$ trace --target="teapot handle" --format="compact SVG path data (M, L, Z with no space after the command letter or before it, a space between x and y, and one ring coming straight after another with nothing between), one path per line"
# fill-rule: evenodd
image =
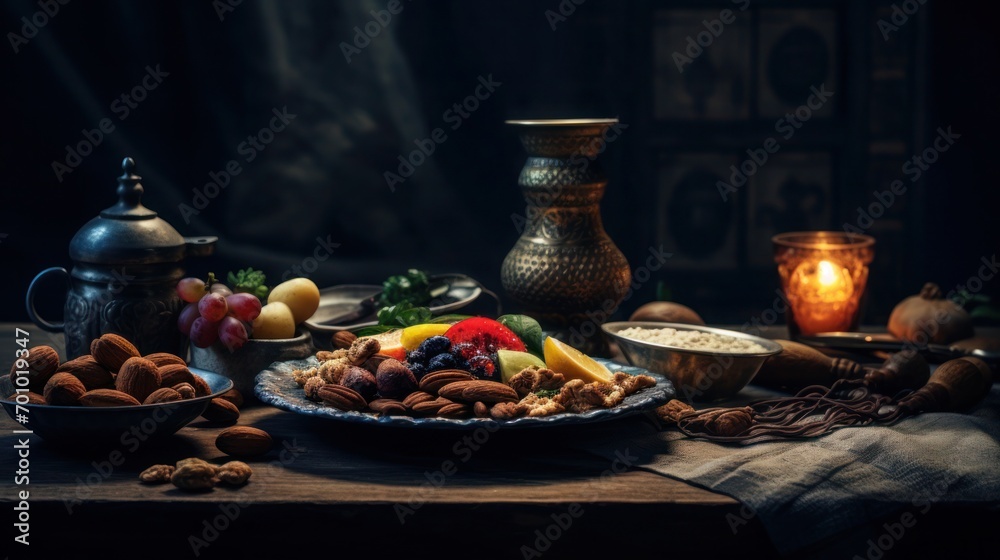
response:
M39 316L35 308L34 301L35 290L41 279L46 276L52 274L57 274L64 277L68 286L69 284L70 276L65 268L57 267L52 267L42 271L34 278L29 286L26 296L26 305L28 314L30 318L37 326L46 331L51 332L64 332L64 322L56 323L49 322Z

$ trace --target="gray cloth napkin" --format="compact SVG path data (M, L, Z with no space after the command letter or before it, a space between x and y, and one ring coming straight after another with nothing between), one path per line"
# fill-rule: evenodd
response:
M787 554L905 508L916 520L936 503L972 504L993 509L1000 508L1000 387L994 386L986 401L969 414L928 413L892 425L844 428L817 439L762 443L750 446L726 445L688 438L675 430L659 431L649 425L636 423L636 434L623 442L620 431L616 437L596 438L586 448L610 459L627 444L630 454L639 457L639 467L729 495L745 504L740 516L726 516L733 533L757 515L780 553ZM755 399L771 397L774 393L750 387L740 393L740 399L724 406L738 406Z

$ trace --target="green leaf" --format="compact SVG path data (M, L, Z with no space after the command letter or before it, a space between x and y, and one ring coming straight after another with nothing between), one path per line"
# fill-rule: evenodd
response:
M500 316L497 321L515 333L525 344L529 352L539 357L544 357L543 346L545 335L539 323L534 318L524 315L514 314Z
M430 282L426 273L416 269L410 269L403 275L397 275L391 276L383 282L383 290L379 300L379 305L385 307L405 303L416 305L421 305L429 302L432 298L430 290Z

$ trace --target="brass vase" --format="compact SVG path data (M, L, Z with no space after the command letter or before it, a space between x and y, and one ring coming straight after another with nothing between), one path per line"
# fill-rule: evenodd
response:
M506 122L516 127L528 157L517 181L527 204L524 216L514 216L514 222L522 229L520 238L504 260L501 271L502 283L506 293L546 327L554 329L557 337L586 352L600 354L606 349L599 327L618 307L629 289L631 274L627 260L603 229L599 206L607 181L596 159L616 134L617 119L574 119L570 120L523 120Z

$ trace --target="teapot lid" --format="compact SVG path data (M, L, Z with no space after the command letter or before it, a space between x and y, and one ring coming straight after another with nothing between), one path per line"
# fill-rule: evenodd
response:
M117 192L119 199L115 205L106 209L83 226L72 238L69 249L71 259L76 262L85 262L99 264L148 264L164 262L174 262L182 260L186 252L185 240L169 223L141 204L141 197L144 191L140 177L135 172L135 161L127 156L122 163L123 174L118 179Z

